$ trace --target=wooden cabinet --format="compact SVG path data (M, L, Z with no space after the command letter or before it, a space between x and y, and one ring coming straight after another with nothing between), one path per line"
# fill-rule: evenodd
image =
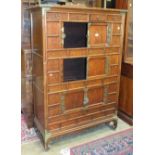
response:
M33 125L33 102L32 97L33 99L32 90L32 80L33 82L32 73L32 59L31 40L31 26L30 13L28 8L33 6L34 5L34 1L22 0L21 7L21 29L21 68L21 106L21 110L23 113L27 123L27 125L30 129Z
M111 122L113 128L117 127L117 107L119 91L120 73L121 68L122 48L124 29L125 12L105 9L85 8L82 9L64 6L46 7L40 6L31 9L32 25L32 30L33 70L34 81L33 84L33 88L35 124L42 138L46 150L48 145L48 144L52 138L64 135L107 122Z
M133 122L133 16L133 0L129 0L127 4L128 8L127 18L126 23L125 40L125 44L123 52L123 56L122 71L120 87L120 91L119 104L118 108L119 110L118 114L119 116L130 124L134 123Z

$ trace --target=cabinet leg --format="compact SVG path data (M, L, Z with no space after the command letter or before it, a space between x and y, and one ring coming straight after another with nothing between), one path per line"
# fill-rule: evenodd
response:
M118 125L117 120L113 120L109 122L108 125L110 128L115 129L117 128L117 123Z
M44 146L45 151L48 151L49 150L48 143L45 143Z

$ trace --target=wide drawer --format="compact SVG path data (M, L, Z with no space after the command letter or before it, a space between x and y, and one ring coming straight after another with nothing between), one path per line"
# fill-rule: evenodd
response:
M91 15L90 16L90 22L102 22L106 21L106 15L100 14L93 14Z
M116 111L115 109L109 109L107 110L102 110L95 112L91 114L88 113L87 115L79 116L75 118L71 116L70 115L70 119L67 119L63 121L49 123L48 125L48 129L51 130L58 130L68 128L68 129L72 126L77 126L83 123L93 122L94 120L94 123L97 118L101 118L109 115L114 115Z
M107 21L120 22L121 22L122 18L122 16L120 15L108 15L107 17Z
M83 108L79 108L74 110L72 110L62 113L60 111L55 110L55 112L57 111L57 115L53 116L52 116L50 112L49 114L48 121L49 125L51 123L55 123L68 120L68 119L72 118L76 119L76 118L84 116L95 113L99 111L104 111L110 109L116 109L116 104L114 101L113 103L105 104L101 104L101 103L87 107ZM56 107L58 108L60 106L58 105L53 107L57 108Z
M53 21L66 20L68 19L68 14L66 13L50 12L48 12L47 15L47 21Z
M72 21L88 21L88 15L86 14L70 13L69 16L69 20Z

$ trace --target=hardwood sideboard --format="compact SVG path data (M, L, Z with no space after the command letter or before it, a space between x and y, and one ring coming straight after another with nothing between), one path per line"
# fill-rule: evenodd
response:
M122 54L122 47L124 35L124 26L126 11L124 10L101 9L97 8L83 8L64 6L55 6L51 7L43 5L30 8L32 23L32 36L33 70L34 79L33 83L34 115L35 115L34 122L46 150L48 148L48 144L53 138L95 126L102 123L106 123L113 128L117 128L117 110L119 90Z

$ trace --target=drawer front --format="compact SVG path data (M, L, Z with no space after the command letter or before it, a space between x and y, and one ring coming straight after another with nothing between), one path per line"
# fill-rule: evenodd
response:
M90 22L102 22L106 21L106 15L100 14L93 14L91 15L90 16Z
M121 36L119 36L115 35L117 36L113 35L110 43L110 46L120 46L121 44Z
M71 119L67 119L65 120L60 122L50 123L48 125L49 130L65 130L80 126L81 125L83 125L94 122L98 119L103 119L101 120L105 119L102 117L105 117L111 115L111 117L115 115L116 110L114 109L110 109L112 110L102 111L101 110L93 114L79 117L74 119L74 117L73 119L71 115L70 118Z
M116 105L114 104L109 104L105 105L99 104L101 105L95 105L91 107L79 110L66 112L66 113L52 117L49 117L48 120L48 125L49 129L58 129L69 126L73 125L77 125L77 123L81 124L79 123L86 121L93 121L93 119L96 119L101 117L106 116L110 114L114 114L116 110Z
M61 104L61 96L58 92L57 94L52 94L48 95L48 105L49 107L56 104L59 105L57 104Z
M89 105L100 103L102 103L104 98L104 88L102 87L98 87L100 88L92 88L88 90L88 93Z
M107 21L121 22L122 18L122 16L120 15L107 15Z
M66 20L68 19L68 14L66 13L62 13L52 12L48 12L47 15L47 21L53 21Z
M105 57L91 57L90 59L89 57L88 65L89 69L88 67L88 78L92 76L104 75L105 73L105 64L106 62Z
M57 36L53 37L48 37L47 40L47 49L60 49L62 46L62 40L60 36Z
M60 35L61 31L59 30L61 30L61 26L60 22L47 22L47 34L50 35Z
M53 60L48 60L47 67L47 71L59 71L60 69L60 63L61 63L59 59L51 59Z
M60 83L61 81L60 73L58 72L56 73L49 73L48 76L48 84Z
M89 35L88 46L91 47L96 47L100 46L98 47L103 47L106 42L107 36L107 26L106 24L102 24L98 23L99 24L94 23L96 24L90 24L89 27Z
M53 116L60 115L62 112L61 105L60 104L56 104L54 105L49 107L48 110L48 114L49 116Z
M69 16L69 20L72 21L88 21L88 15L84 14L78 14L72 13L74 14L70 13Z
M121 24L114 23L113 26L113 34L121 34Z
M65 110L70 110L71 109L72 110L76 108L83 107L84 92L83 91L79 91L77 92L71 92L66 94L65 97L65 103L64 101L65 106Z

